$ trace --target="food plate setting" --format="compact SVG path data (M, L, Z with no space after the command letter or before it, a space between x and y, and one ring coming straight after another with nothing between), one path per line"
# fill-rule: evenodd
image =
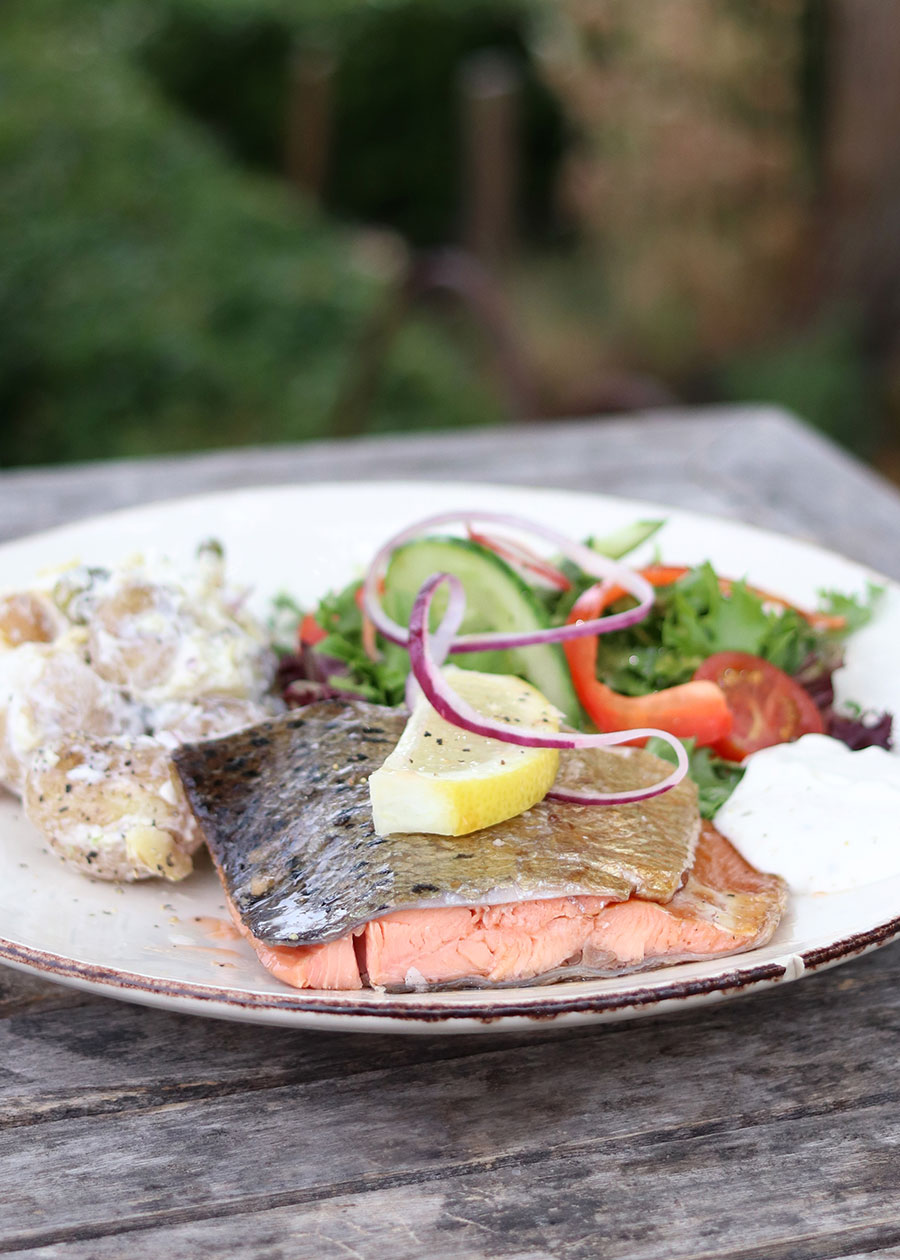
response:
M444 988L433 991L292 989L264 971L250 943L234 928L214 866L201 850L185 880L121 883L89 878L61 862L11 793L0 793L0 958L11 965L114 997L195 1014L297 1027L408 1033L514 1031L657 1014L793 981L885 943L900 933L900 842L895 841L900 762L876 749L855 755L862 774L811 756L765 775L763 758L749 770L759 779L757 809L735 794L726 833L754 865L788 880L787 907L773 936L763 946L726 957L670 965L627 975L517 986ZM366 572L378 544L420 518L443 512L512 514L577 539L610 536L644 519L664 520L662 527L626 559L629 566L702 564L812 610L824 589L866 599L871 583L883 588L869 622L847 639L845 666L835 675L836 696L871 712L900 711L900 675L889 645L900 637L900 588L871 571L809 543L728 521L630 500L524 488L387 482L258 489L193 498L121 512L10 543L0 548L0 592L30 589L39 574L73 564L111 567L150 552L189 567L200 543L212 537L224 548L230 584L249 589L248 608L265 619L276 596L285 591L305 609Z

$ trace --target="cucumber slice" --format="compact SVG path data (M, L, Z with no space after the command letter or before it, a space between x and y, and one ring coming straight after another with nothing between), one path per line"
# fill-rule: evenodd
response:
M433 537L412 541L394 551L386 574L383 601L388 614L401 624L407 625L414 601L423 582L435 572L450 572L459 578L465 588L467 608L460 632L499 631L520 632L549 626L547 615L527 583L499 556L474 541L453 537ZM454 655L452 661L462 667L497 673L518 674L533 684L564 714L566 722L580 727L584 717L573 688L564 652L559 644L546 644L517 649ZM433 604L433 628L438 623L446 605L445 592L439 591Z
M588 546L599 553L611 559L619 559L655 535L664 524L665 520L637 521L636 522L601 538L591 537L588 541Z

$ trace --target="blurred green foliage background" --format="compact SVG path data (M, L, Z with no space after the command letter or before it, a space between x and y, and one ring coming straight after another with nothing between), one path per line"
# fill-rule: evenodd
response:
M10 465L320 437L351 429L379 431L500 423L510 412L486 369L485 331L468 317L419 302L393 324L391 314L407 261L419 251L459 240L464 197L459 115L460 68L478 50L500 51L517 66L520 80L519 249L496 272L515 320L522 357L537 374L535 410L548 416L601 409L610 391L592 381L629 372L686 401L781 400L852 448L869 455L883 442L885 381L873 367L871 329L852 300L796 301L795 264L821 176L825 47L819 0L728 1L688 0L674 26L665 0L647 0L640 13L614 0L295 0L8 0L0 11L0 465ZM283 178L291 68L297 49L311 50L332 68L328 168L317 207ZM358 389L361 359L387 323L372 381Z
M326 208L347 219L390 225L417 246L438 246L457 237L462 173L459 134L458 76L467 56L485 48L509 55L522 70L523 166L522 208L530 240L553 238L553 188L566 139L562 107L537 73L527 36L534 5L513 0L413 0L380 4L298 5L279 0L232 0L225 10L204 0L161 0L154 8L155 29L140 42L139 59L174 102L209 124L237 158L276 175L283 169L291 48L309 46L334 62L332 141L324 199Z
M234 164L224 144L169 100L140 62L166 43L169 18L179 7L70 0L21 0L4 8L0 54L2 196L0 210L0 464L15 464L325 436L357 343L387 284L376 248L303 204L281 181ZM368 425L373 430L488 423L498 418L499 405L450 340L424 318L406 324L385 365ZM224 32L242 31L250 5L224 4L217 20ZM184 4L184 21L200 21L202 5ZM213 62L218 87L231 88ZM312 19L328 7L309 4Z

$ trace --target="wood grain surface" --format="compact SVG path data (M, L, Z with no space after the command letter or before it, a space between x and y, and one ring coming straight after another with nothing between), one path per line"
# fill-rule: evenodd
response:
M900 1113L896 1067L900 1012L900 949L891 948L770 993L661 1019L540 1035L413 1039L302 1033L178 1016L90 996L0 967L0 1254L92 1260L247 1256L254 1260L451 1257L799 1260L900 1256ZM900 495L781 412L731 409L456 435L421 436L0 474L0 536L7 538L130 503L238 485L398 476L499 481L612 492L730 515L810 537L900 577Z

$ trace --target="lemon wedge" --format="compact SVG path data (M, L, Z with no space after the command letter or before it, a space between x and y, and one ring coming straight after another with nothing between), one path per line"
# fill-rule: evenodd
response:
M375 830L378 835L417 832L456 836L479 830L522 813L544 797L557 775L559 754L556 749L522 747L491 738L475 735L442 719L421 695L394 750L368 780ZM448 666L442 671L454 690L484 716L550 732L559 730L560 714L535 687L517 677L484 673Z

